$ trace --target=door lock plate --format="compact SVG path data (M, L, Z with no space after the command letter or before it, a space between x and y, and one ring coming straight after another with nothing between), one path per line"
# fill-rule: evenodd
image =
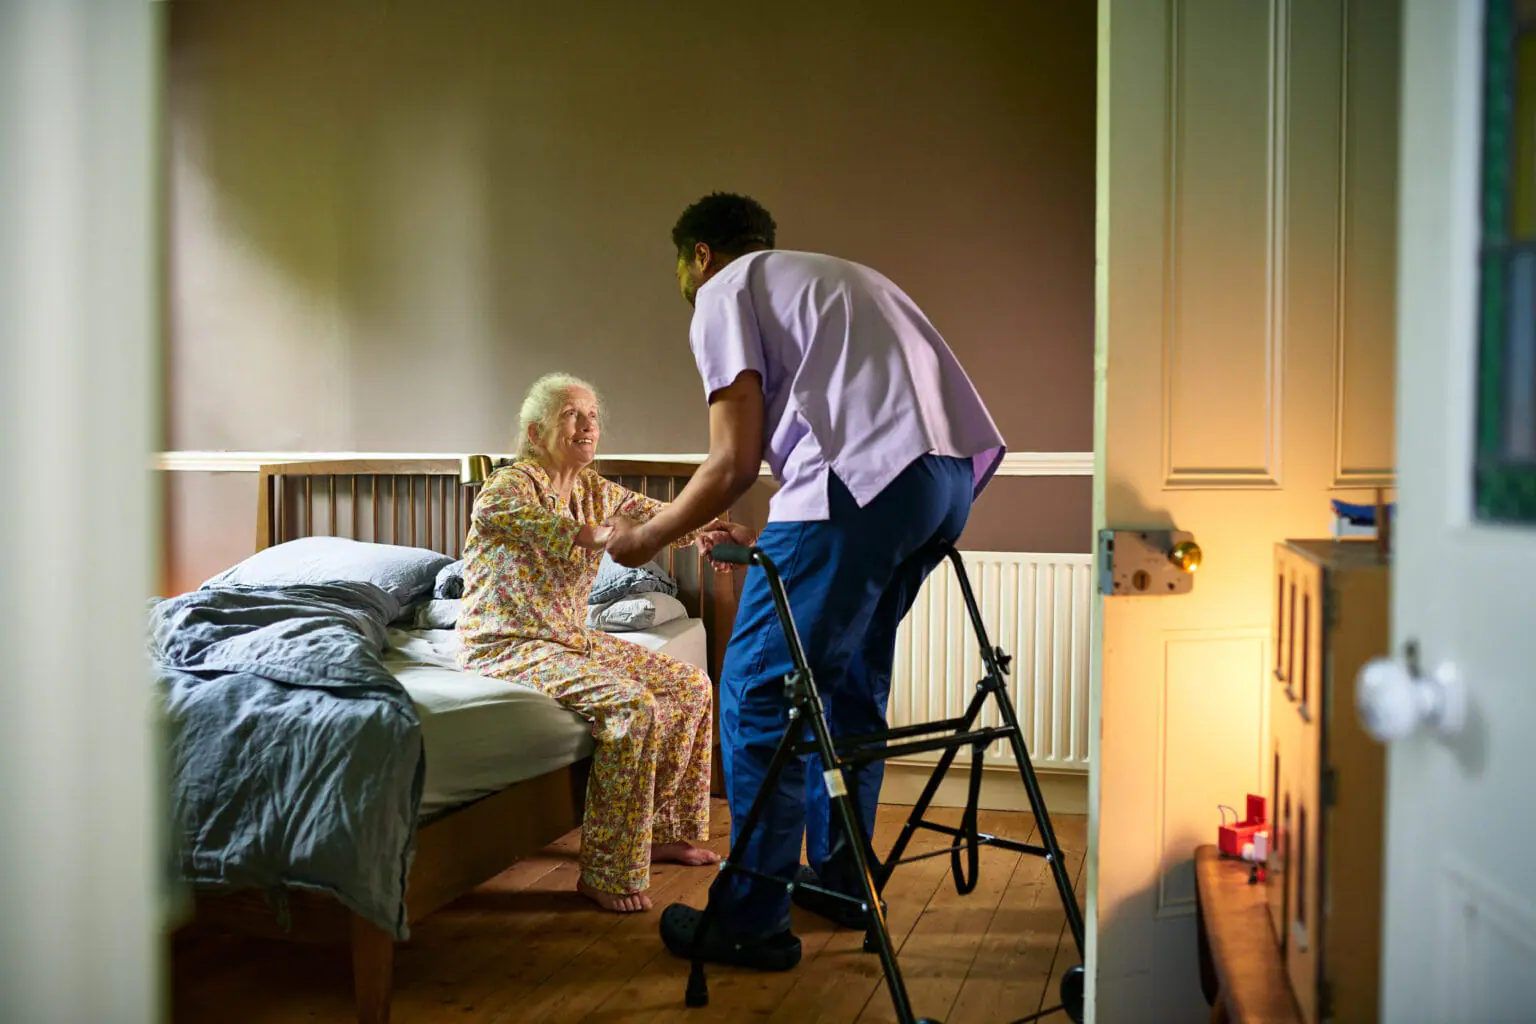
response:
M1201 551L1190 532L1170 530L1107 530L1100 530L1098 539L1099 593L1108 596L1167 596L1191 593L1195 576L1201 561Z

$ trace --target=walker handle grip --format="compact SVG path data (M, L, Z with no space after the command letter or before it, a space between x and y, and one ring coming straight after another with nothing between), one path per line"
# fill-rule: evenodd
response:
M751 566L754 549L748 546L729 542L715 544L710 549L708 555L714 561L722 563Z

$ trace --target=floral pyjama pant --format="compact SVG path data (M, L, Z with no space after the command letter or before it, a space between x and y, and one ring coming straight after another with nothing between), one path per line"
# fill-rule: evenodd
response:
M591 887L610 893L633 893L649 887L650 844L708 839L712 731L710 682L706 673L690 664L600 632L590 632L591 653L580 653L558 644L541 641L522 641L498 657L477 657L472 671L533 686L590 722L596 746L586 794L581 849L582 878Z

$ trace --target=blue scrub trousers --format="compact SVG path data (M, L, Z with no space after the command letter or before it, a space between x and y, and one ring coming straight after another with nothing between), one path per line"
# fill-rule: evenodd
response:
M777 565L834 738L885 729L896 633L926 577L943 557L943 545L956 543L968 519L975 484L971 459L926 455L913 462L869 504L861 509L835 474L828 474L829 519L820 522L770 522L757 544ZM788 725L784 679L793 666L764 572L750 569L723 666L719 695L721 751L734 840L763 784L771 759ZM860 886L847 841L824 786L819 756L811 754L786 763L740 866L788 880L796 875L803 837L809 863L824 886L856 896ZM760 937L789 927L789 896L784 886L732 875L719 912L725 932ZM850 793L855 796L867 843L872 838L884 764L876 761L850 774Z

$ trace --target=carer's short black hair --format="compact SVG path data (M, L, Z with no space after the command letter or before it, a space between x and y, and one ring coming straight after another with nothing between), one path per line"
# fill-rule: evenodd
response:
M680 255L686 255L700 242L707 244L714 251L726 256L736 256L757 248L775 248L776 225L768 210L751 198L743 195L715 192L692 204L681 214L672 231L672 241Z

